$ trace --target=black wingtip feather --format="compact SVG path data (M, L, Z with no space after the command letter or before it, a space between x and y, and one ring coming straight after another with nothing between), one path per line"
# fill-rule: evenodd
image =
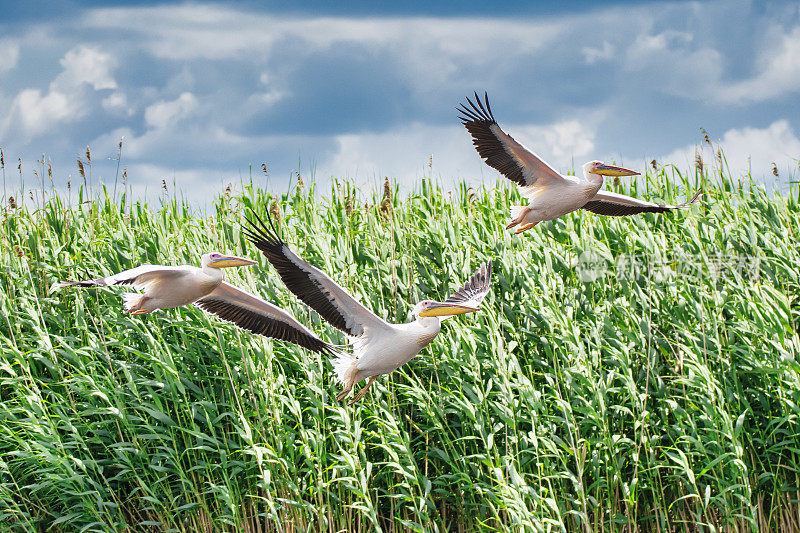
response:
M488 123L486 124L496 123L491 110L488 99L488 93L484 93L485 108L484 104L476 91L474 91L475 102L470 97L466 97L466 101L469 106L468 108L463 102L457 110L463 115L458 118L466 125L472 123Z
M332 346L317 337L296 329L290 325L269 317L264 316L246 309L242 309L225 301L212 297L207 297L197 301L196 305L205 311L215 315L224 320L252 333L292 343L323 355L334 355L335 351Z
M284 284L291 292L333 326L349 335L358 336L364 331L357 325L348 325L348 319L324 287L304 268L297 261L310 265L298 257L290 258L294 255L283 240L277 235L277 231L269 215L270 227L253 211L252 216L259 222L260 227L248 219L252 228L243 228L245 235L264 255L279 275Z
M635 215L643 213L665 213L674 211L695 204L698 199L703 192L700 188L691 199L681 204L674 205L634 206L619 204L609 201L603 201L593 200L586 203L582 208L583 209L600 215L617 217Z

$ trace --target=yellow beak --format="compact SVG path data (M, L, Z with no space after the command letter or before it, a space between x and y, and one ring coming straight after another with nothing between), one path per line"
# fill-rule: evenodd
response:
M594 169L588 172L607 176L626 176L639 175L640 173L632 170L621 167L610 165L603 164Z
M246 266L256 264L256 262L249 259L239 257L235 256L223 256L210 262L209 265L214 268L222 268L233 267Z
M420 312L419 316L423 317L444 316L451 316L473 312L479 310L479 308L450 303L438 302L433 302Z

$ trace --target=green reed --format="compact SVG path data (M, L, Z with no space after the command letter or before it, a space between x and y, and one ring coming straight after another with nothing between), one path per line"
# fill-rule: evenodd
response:
M0 525L17 531L592 531L749 530L800 527L797 504L800 457L800 280L798 189L770 196L759 185L741 184L722 171L688 174L661 167L619 191L674 202L704 186L703 204L665 216L648 215L616 219L579 212L515 237L504 230L509 207L521 199L508 184L473 188L464 180L449 192L426 178L411 193L362 191L339 179L323 192L311 184L273 192L245 182L240 193L222 193L205 213L168 194L156 205L80 193L76 205L52 191L38 203L5 208L0 286ZM339 402L329 360L295 346L249 335L192 307L133 317L123 314L118 291L49 290L56 280L108 274L142 263L196 264L202 252L217 250L259 258L258 266L226 273L229 280L285 308L326 339L341 343L346 339L297 301L241 233L241 222L249 209L274 212L285 241L387 320L402 321L418 299L446 297L484 260L494 260L493 290L478 313L449 320L434 343L403 368L379 380L361 403L351 408Z

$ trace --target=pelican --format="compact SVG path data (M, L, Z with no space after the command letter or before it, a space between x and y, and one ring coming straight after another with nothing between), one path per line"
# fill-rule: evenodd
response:
M66 281L55 284L53 288L58 289L73 286L82 287L131 286L144 292L122 294L124 309L131 315L148 314L160 309L169 309L194 303L198 307L225 320L254 333L290 342L320 353L334 353L333 348L315 335L282 309L223 281L222 268L245 266L255 264L252 260L212 251L201 256L201 268L188 265L177 266L143 265L106 277L81 281Z
M492 265L490 261L482 264L466 283L445 301L423 300L412 309L415 321L403 324L391 324L378 317L322 272L295 254L279 237L270 217L268 226L254 213L258 224L248 219L250 227L244 229L246 235L266 257L276 270L287 287L299 298L333 326L344 332L353 348L352 354L339 351L333 364L337 379L345 387L337 396L338 401L344 399L358 382L368 378L367 385L350 400L349 406L360 400L379 376L390 373L409 361L434 340L440 330L442 321L456 315L477 311L481 302L489 291Z
M700 195L700 189L689 202L677 205L658 204L603 190L603 176L632 176L640 173L622 167L610 165L599 161L591 161L583 164L583 178L560 174L532 152L517 142L500 128L493 116L486 93L483 104L475 92L475 104L467 97L468 108L464 103L457 109L462 115L458 117L471 135L477 151L487 164L517 184L522 195L530 200L529 206L512 206L511 211L511 221L505 229L520 225L515 234L529 230L542 221L553 220L579 209L584 209L598 214L610 216L624 216L647 212L659 213L671 211L694 203Z

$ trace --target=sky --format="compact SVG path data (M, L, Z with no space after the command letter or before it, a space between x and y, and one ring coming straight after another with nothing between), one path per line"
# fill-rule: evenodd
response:
M774 182L773 163L780 174L778 188L800 176L800 2L590 2L574 0L548 4L528 2L396 2L386 8L376 2L291 1L210 3L69 1L0 2L0 146L4 154L8 187L18 186L20 159L26 187L35 183L43 161L51 163L56 187L79 181L76 159L92 148L92 179L114 184L121 140L120 168L136 196L158 196L163 180L200 205L243 177L283 192L294 172L323 184L333 177L349 178L366 187L382 183L385 175L408 187L429 174L446 185L459 180L493 184L497 173L481 162L454 108L474 91L488 93L494 115L504 130L564 173L596 158L641 170L651 159L689 169L702 140L701 127L724 148L732 174Z

